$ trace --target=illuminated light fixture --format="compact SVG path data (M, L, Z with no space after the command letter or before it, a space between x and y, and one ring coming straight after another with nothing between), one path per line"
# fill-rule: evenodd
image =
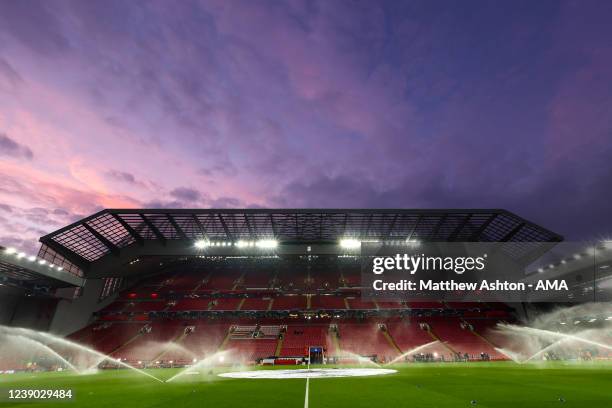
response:
M271 248L276 248L278 245L278 241L272 239L268 239L266 240L260 240L256 242L256 246L260 248L268 249Z
M554 265L552 264L550 264L548 265L550 269L553 269L554 267Z
M561 260L561 264L566 264L567 261L565 260Z
M566 325L566 323L565 322L561 322L558 324L562 325Z
M26 257L26 253L22 252L19 253L15 256L19 259L25 257Z
M575 254L574 257L576 259L580 259L581 257L581 255L579 254Z
M5 252L8 254L12 254L17 252L15 248L9 247L5 249Z
M37 262L41 265L45 265L46 264L46 260L42 259L41 259Z
M538 268L538 270L536 270L540 273L543 273L544 272L543 268Z
M575 322L574 320L574 325L576 325L580 323L580 320L576 320Z
M195 358L194 357L192 361L193 363L197 362L197 359Z
M223 355L220 355L218 360L220 361L218 362L224 362L225 359Z
M594 318L591 318L589 321L589 323L592 323L596 321L598 319Z
M203 249L209 246L210 245L209 241L201 239L202 240L197 240L194 244L195 247L199 249Z
M60 266L61 267L56 268L60 271L62 271L64 268Z
M356 239L341 239L339 245L340 243L340 247L347 249L353 249L360 248L362 242Z
M36 257L34 256L30 256L26 259L31 262L32 262L36 260Z
M605 249L612 249L612 240L604 240L606 241L602 241L604 242L602 243Z
M605 320L609 321L612 320L612 316L608 316Z
M240 248L246 247L248 246L248 242L247 241L243 241L241 240L236 242L236 246Z

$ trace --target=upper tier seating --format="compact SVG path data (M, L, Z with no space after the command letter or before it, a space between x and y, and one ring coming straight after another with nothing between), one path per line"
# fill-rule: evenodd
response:
M287 310L306 309L306 297L302 295L286 296L288 295L282 296L282 295L274 298L272 310Z
M374 302L368 301L363 301L359 298L355 297L356 298L347 298L349 305L350 309L356 310L361 309L376 309L376 304L375 306Z
M217 298L212 301L213 305L211 310L236 310L241 301L241 298Z
M223 271L214 271L209 281L204 285L200 287L200 289L215 290L213 291L222 290L232 290L234 286L238 284L238 281L242 273L238 271L221 270Z
M265 297L267 298L247 298L243 304L241 308L241 310L267 310L270 303L270 298Z
M175 305L171 307L167 310L174 311L200 310L198 311L208 310L211 299L209 298L192 298L194 299L187 298L177 300Z
M316 310L318 309L322 310L327 309L337 310L338 309L346 309L343 297L339 296L320 295L316 295L311 297L311 305L310 309Z

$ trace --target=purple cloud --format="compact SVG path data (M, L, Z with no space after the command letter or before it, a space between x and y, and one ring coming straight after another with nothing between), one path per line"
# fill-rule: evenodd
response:
M0 133L0 155L10 157L24 158L29 160L33 159L34 155L30 148L15 141L3 133Z
M0 161L0 201L14 210L10 219L0 220L2 236L36 240L31 227L49 231L65 224L66 220L105 207L491 207L504 207L573 239L604 236L612 231L612 221L608 213L612 124L612 48L609 44L611 3L538 2L529 4L476 2L297 1L277 3L235 0L198 2L38 1L0 3L0 91L8 97L0 99L0 126L7 141L0 140L0 155L22 159ZM49 214L31 214L31 208L48 208ZM52 213L63 208L68 214Z

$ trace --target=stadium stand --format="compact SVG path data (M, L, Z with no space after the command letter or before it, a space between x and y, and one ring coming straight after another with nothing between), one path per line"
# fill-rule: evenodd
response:
M66 268L72 262L86 274L100 278L125 277L120 289L105 300L104 307L95 310L88 326L73 333L70 338L118 358L151 364L188 363L224 350L235 350L247 363L272 356L302 358L310 346L322 347L327 357L369 356L380 361L388 361L416 348L433 343L425 351L452 360L455 353L469 354L470 359L478 360L483 352L493 358L505 358L494 350L495 337L490 330L497 322L513 319L509 307L482 302L461 302L364 300L361 296L361 261L352 253L347 254L338 242L346 235L393 240L503 242L526 241L532 244L512 246L509 255L523 263L546 251L536 243L557 243L562 237L504 210L128 210L105 210L41 238L41 253L53 250L66 259ZM269 237L278 240L278 249L288 248L286 254L261 249L254 241ZM93 234L87 241L82 236L83 230ZM318 244L320 251L311 251Z

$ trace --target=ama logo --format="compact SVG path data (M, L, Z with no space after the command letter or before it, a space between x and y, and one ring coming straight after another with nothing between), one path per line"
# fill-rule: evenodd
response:
M535 290L542 290L546 291L550 290L554 291L569 290L567 284L565 280L539 280L536 285Z

